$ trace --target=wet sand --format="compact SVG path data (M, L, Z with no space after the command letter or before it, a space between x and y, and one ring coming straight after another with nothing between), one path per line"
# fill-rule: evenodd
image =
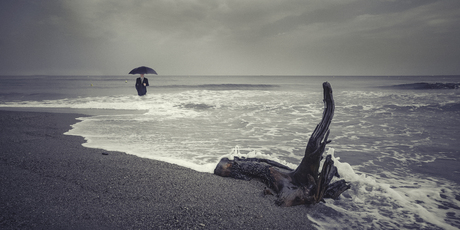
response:
M86 141L82 137L62 135L78 122L75 118L85 116L70 113L19 112L0 110L0 125L1 129L0 148L0 229L314 229L312 222L306 216L326 208L320 204L313 206L279 207L274 203L275 197L263 194L264 184L257 181L245 181L221 177L207 173L201 173L177 165L141 158L123 153L87 148L80 145Z

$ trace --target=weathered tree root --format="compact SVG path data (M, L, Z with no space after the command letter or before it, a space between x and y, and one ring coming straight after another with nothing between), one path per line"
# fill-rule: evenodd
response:
M329 142L328 137L330 132L329 127L333 117L335 107L332 95L332 86L327 82L323 83L324 95L324 102L325 106L322 119L313 132L309 140L306 148L304 157L299 166L295 170L271 160L255 158L242 158L234 157L233 161L223 157L213 172L217 175L239 179L249 180L253 178L258 178L277 194L278 199L276 203L281 206L290 206L304 204L314 204L324 200L324 198L331 198L336 199L345 191L350 188L349 184L342 179L331 184L332 178L339 175L330 155L327 156L323 165L321 172L319 172L319 166L326 146Z

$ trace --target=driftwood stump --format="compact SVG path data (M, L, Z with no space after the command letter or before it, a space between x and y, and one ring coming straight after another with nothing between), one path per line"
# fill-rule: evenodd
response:
M235 156L233 160L226 158L222 158L216 167L214 173L221 176L247 180L254 178L260 179L263 182L276 193L278 198L276 203L281 206L290 206L304 204L314 204L324 200L322 198L331 198L335 199L346 190L350 188L349 184L342 179L331 184L331 180L335 176L339 177L336 166L335 167L330 155L325 158L321 172L319 172L320 161L325 150L326 144L330 143L328 136L330 131L329 126L333 117L335 107L333 98L331 85L327 82L323 83L324 95L324 102L325 106L322 119L313 132L307 144L304 157L299 166L295 170L276 162L267 159L251 158L239 158Z

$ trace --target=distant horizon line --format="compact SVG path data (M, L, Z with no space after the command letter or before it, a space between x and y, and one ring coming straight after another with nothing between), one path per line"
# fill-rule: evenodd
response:
M403 74L399 75L395 74L383 75L367 75L363 74L357 75L350 75L346 74L342 75L334 74L326 75L328 74L312 75L306 75L294 74L290 75L268 74L246 74L248 75L240 74L180 74L157 74L159 75L151 74L146 74L146 76L173 76L182 77L201 76L205 76L228 77L233 76L262 77L266 77L264 76L271 77L276 76L281 77L285 76L288 77L292 76L297 77L414 77L418 76L422 77L449 76L460 76L460 72L459 74L427 74L423 75L419 74ZM137 76L137 74L134 75L130 74L0 74L0 77L9 76L80 76L78 77L91 76Z

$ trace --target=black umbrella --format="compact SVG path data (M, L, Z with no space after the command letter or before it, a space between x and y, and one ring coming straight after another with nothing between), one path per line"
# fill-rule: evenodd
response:
M130 71L129 74L157 74L156 71L151 68L143 66L136 68Z

